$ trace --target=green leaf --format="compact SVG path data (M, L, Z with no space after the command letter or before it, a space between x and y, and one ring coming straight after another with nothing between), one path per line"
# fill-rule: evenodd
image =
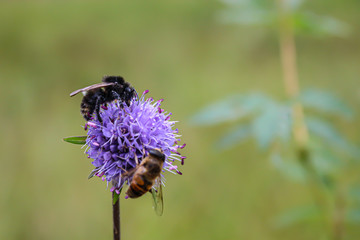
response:
M299 12L294 15L294 20L295 28L298 33L302 33L321 36L330 36L345 37L349 35L351 31L350 26L344 22L329 16L321 16L311 12L307 11L305 12Z
M227 23L232 23L244 25L249 25L254 26L254 25L278 27L279 14L277 10L277 5L275 1L261 0L221 0L226 6L225 10L220 11L217 17L220 22ZM291 13L297 10L302 4L304 0L289 0L283 2L284 8L291 11Z
M70 136L72 137L67 137L63 138L64 141L69 143L76 144L80 144L82 145L86 143L87 136Z
M279 106L278 111L279 116L278 121L277 130L278 130L277 134L283 141L287 142L290 140L292 133L292 110L290 106L285 105L283 106Z
M121 194L122 189L121 187L120 192L118 195L114 190L113 195L113 205L115 205L119 199L120 194Z
M258 143L261 148L265 148L268 147L276 135L277 131L278 116L277 109L273 106L271 106L267 108L260 114L260 116L255 119L252 124L252 129L254 136L256 139Z
M283 160L280 154L276 153L271 155L271 162L278 171L285 177L291 180L298 182L305 182L306 177L306 173L302 166L300 166L297 162L292 159L289 159L286 161Z
M312 139L310 142L310 148L312 159L312 163L314 167L317 171L318 172L322 174L326 174L333 173L339 170L340 170L343 165L340 159L331 151L329 151L328 147L323 144L322 141L316 141Z
M346 140L331 124L318 118L312 117L306 117L305 122L306 120L306 125L307 125L310 132L311 133L319 137L325 142L329 144L336 149L341 150L348 154L350 156L354 158L358 158L360 156L360 152L359 148L355 146L351 143Z
M300 100L304 106L325 112L339 115L345 117L349 119L353 116L353 113L349 106L348 106L342 101L331 93L325 91L313 89L309 89L307 90L302 92L300 96Z
M312 221L316 221L319 220L321 211L314 205L306 205L304 206L298 206L288 210L275 218L275 226L279 228L282 228L291 226L297 223Z
M260 147L263 148L267 148L274 141L276 137L280 137L283 139L289 139L291 132L291 123L290 112L289 108L271 102L264 105L264 108L260 115L252 122L252 132Z
M247 138L251 136L250 126L246 125L240 125L242 126L237 126L234 128L233 128L227 133L215 144L217 149L221 150L228 149L241 142Z
M258 111L267 100L267 98L260 94L252 94L248 95L237 95L231 96L223 100L214 103L204 108L190 118L190 124L204 126L209 125L213 125L225 122L233 121L247 116Z
M275 18L274 14L266 9L245 8L241 8L237 7L238 8L229 8L218 13L217 18L220 23L230 24L235 23L233 24L249 25L266 26L270 25L274 23L276 18Z

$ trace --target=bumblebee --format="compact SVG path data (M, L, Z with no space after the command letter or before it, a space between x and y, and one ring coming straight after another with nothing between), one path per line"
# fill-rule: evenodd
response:
M156 148L149 151L149 155L144 158L140 164L136 158L137 166L130 172L124 174L133 177L129 187L126 193L129 198L137 198L143 195L147 192L151 192L153 200L154 205L154 209L157 215L161 216L163 212L163 198L161 178L160 174L162 170L165 159L165 155L161 149Z
M81 113L85 120L89 121L92 117L92 116L95 111L98 121L102 122L100 114L100 108L103 104L106 109L106 104L113 101L117 99L123 103L129 105L131 100L135 97L137 97L137 94L134 88L120 76L106 76L102 78L102 83L95 84L75 91L70 94L70 97L74 96L81 92L84 94L80 107Z

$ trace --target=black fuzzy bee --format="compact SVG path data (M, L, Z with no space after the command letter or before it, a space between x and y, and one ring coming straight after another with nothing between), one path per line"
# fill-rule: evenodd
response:
M134 88L120 76L106 76L102 78L102 83L95 84L75 91L70 94L71 97L76 95L81 92L84 94L81 104L81 113L87 121L91 119L93 113L95 112L98 120L102 122L100 115L100 106L109 102L113 101L117 99L126 104L129 105L131 100L136 96L137 98L137 94Z

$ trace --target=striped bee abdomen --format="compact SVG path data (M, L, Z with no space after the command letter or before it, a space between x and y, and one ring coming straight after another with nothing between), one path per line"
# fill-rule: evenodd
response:
M135 174L132 180L129 188L126 193L130 198L136 198L141 196L150 190L153 184L153 182L148 181L144 176L144 175L139 174Z

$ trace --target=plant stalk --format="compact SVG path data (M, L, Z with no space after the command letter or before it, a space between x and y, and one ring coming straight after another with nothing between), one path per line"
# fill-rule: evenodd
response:
M296 49L292 22L288 15L288 11L290 11L286 9L286 0L279 0L279 4L280 14L282 17L280 24L280 35L279 39L280 43L280 50L282 65L283 77L285 89L288 98L293 99L297 99L300 93L300 89L299 84L297 67L296 60ZM299 102L295 102L293 106L294 125L293 130L294 137L295 141L300 149L305 149L308 142L309 135L307 128L305 124L304 117L304 113L303 106Z
M346 213L346 203L344 190L340 188L338 191L335 201L335 210L333 218L333 239L335 240L339 240L343 239L344 235L345 226L344 222Z
M113 240L119 240L121 239L120 222L120 199L118 199L116 203L113 203L113 202L115 191L112 194L112 199L113 217Z
M286 94L289 99L294 101L292 108L293 122L293 133L296 150L296 154L299 162L303 167L307 173L309 189L315 203L323 214L324 226L326 228L328 219L327 216L328 212L327 205L327 201L322 190L322 184L321 184L315 169L311 162L311 153L308 146L309 139L309 135L305 120L304 110L302 105L298 100L300 93L298 74L296 59L297 59L296 50L293 21L292 16L292 10L289 5L288 0L278 0L278 5L280 20L279 33L280 51L284 85Z

